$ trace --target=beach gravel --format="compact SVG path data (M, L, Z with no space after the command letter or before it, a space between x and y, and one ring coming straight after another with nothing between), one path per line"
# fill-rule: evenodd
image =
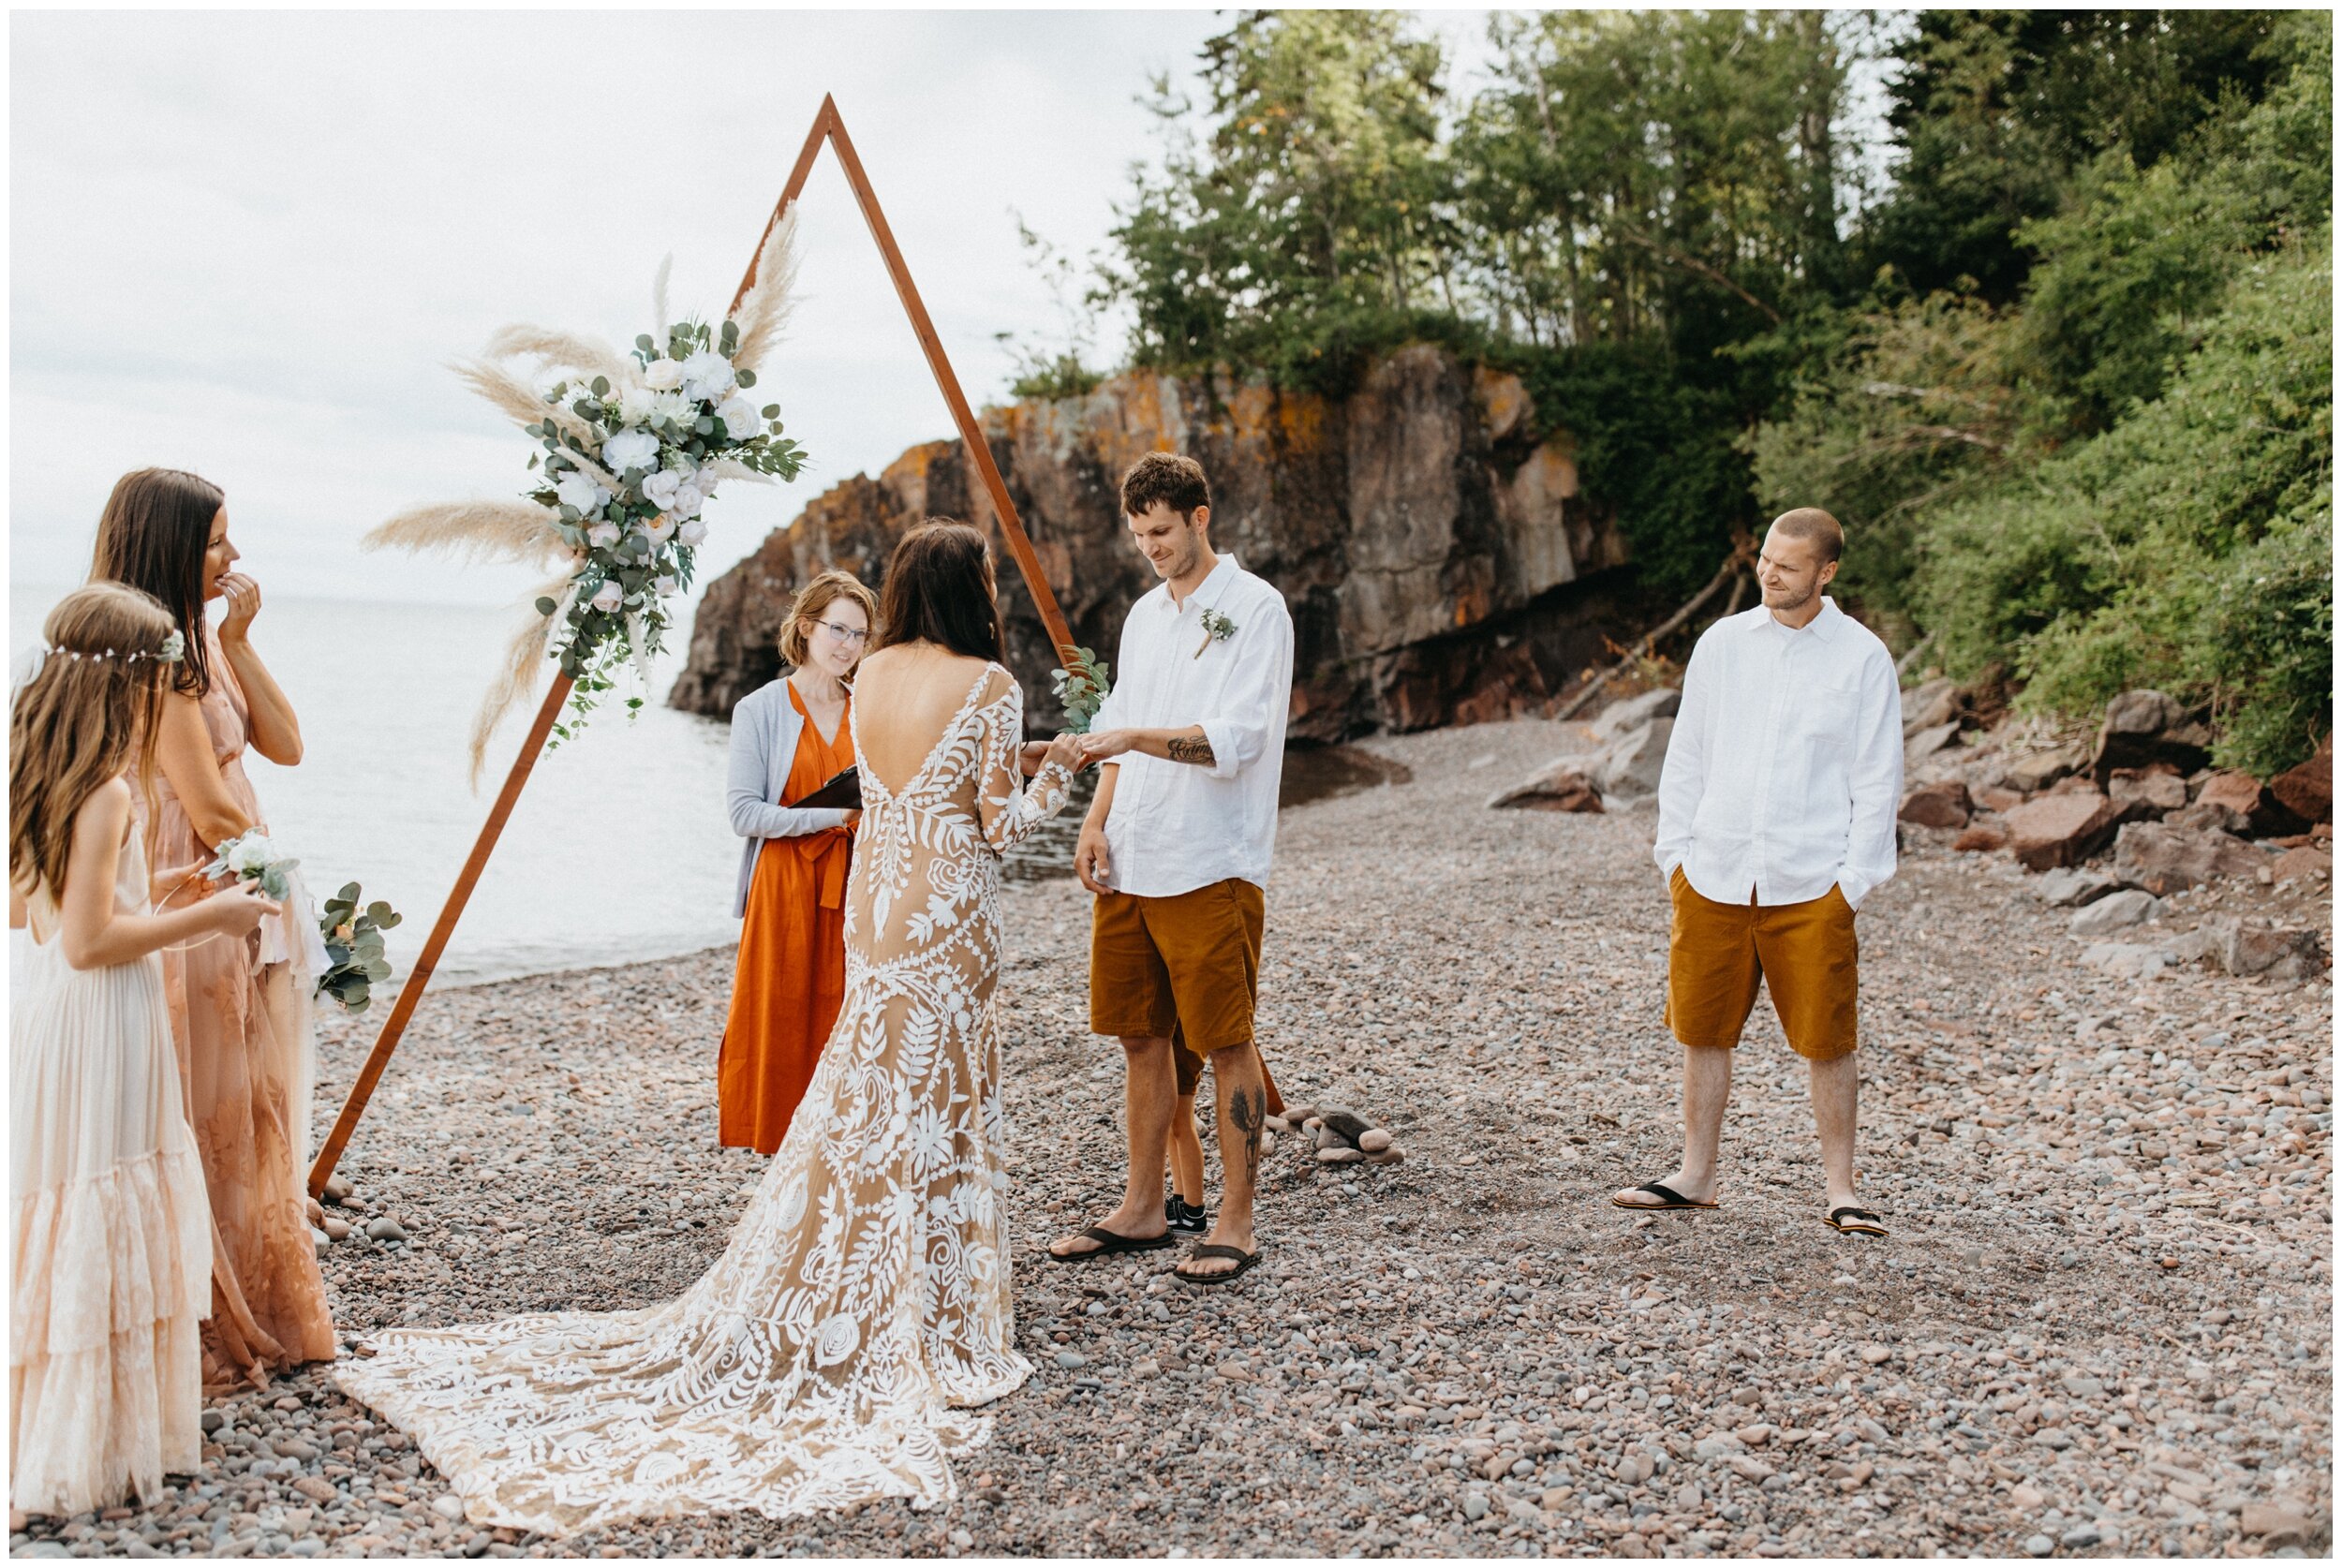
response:
M1197 1291L1171 1279L1172 1252L1053 1267L1040 1250L1108 1206L1120 1172L1119 1052L1085 1031L1087 898L1070 880L1012 885L1005 980L1017 1333L1038 1369L999 1410L994 1442L957 1466L961 1496L924 1515L894 1502L831 1518L691 1517L563 1539L473 1528L410 1446L311 1369L207 1410L203 1469L149 1505L68 1520L11 1517L14 1555L2326 1555L2332 1514L2331 976L2238 978L2207 962L2107 970L2007 856L1954 853L1949 831L1911 829L1902 873L1863 906L1862 1193L1892 1230L1883 1242L1828 1230L1802 1072L1762 1005L1739 1060L1718 1210L1642 1216L1610 1206L1609 1192L1675 1168L1677 1056L1660 1020L1668 914L1647 806L1588 815L1487 810L1490 794L1586 739L1582 728L1522 721L1366 743L1414 777L1287 812L1268 908L1260 1035L1290 1102L1347 1106L1405 1146L1404 1162L1321 1164L1307 1136L1282 1138L1265 1164L1260 1266L1233 1288ZM551 1309L632 1308L675 1295L718 1256L763 1161L715 1145L714 1067L732 966L726 952L432 994L349 1149L323 1265L345 1336ZM2332 937L2323 875L2167 899L2151 931L2246 915ZM327 1126L379 1017L329 1026L317 1105Z

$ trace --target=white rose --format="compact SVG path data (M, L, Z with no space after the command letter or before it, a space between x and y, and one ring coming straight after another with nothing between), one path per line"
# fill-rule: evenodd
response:
M264 835L246 834L234 847L229 857L230 868L243 875L257 874L266 869L277 857L274 845Z
M571 469L557 480L555 486L559 501L572 508L582 514L591 514L610 499L610 492L580 471Z
M646 477L642 483L642 491L645 497L662 510L673 507L678 487L683 483L683 476L673 470L662 469Z
M685 396L698 402L714 403L725 398L736 385L736 377L730 362L712 350L703 348L682 362L681 391Z
M617 612L623 603L625 594L622 587L616 581L605 581L592 597L591 603L595 610L607 614Z
M657 594L661 598L673 597L678 590L677 579L670 575L661 575L654 579L654 587Z
M762 421L758 409L745 398L735 395L724 401L716 410L717 415L723 422L729 435L735 440L746 440L761 432Z
M586 537L589 544L598 549L608 549L614 547L620 540L622 531L617 525L610 523L600 523L586 529Z
M860 1337L858 1326L850 1316L840 1313L832 1317L823 1324L818 1332L814 1348L814 1357L817 1366L823 1368L835 1366L851 1356L859 1346Z
M674 391L681 385L684 373L682 363L674 360L662 358L653 362L644 372L643 381L649 388L658 391Z
M682 524L678 530L677 539L685 545L696 546L704 540L708 532L708 526L704 521L695 517Z
M663 514L654 518L649 524L641 525L643 531L654 548L663 546L675 531L677 522L671 516Z
M660 449L659 438L646 430L630 427L608 437L602 451L603 463L612 472L622 475L630 469L651 469L656 466Z
M678 518L690 518L698 516L704 505L704 495L696 483L685 483L677 487L669 509Z

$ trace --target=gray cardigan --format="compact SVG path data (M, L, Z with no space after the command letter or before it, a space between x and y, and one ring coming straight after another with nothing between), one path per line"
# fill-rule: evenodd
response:
M791 809L778 804L785 790L805 720L790 699L785 677L775 680L738 702L733 712L726 801L732 829L746 840L737 880L734 918L744 915L757 859L766 839L802 836L846 824L851 813L842 809Z

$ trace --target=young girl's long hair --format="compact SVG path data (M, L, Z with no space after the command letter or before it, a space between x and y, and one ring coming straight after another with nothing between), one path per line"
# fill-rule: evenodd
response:
M153 596L119 583L100 581L75 591L57 603L45 623L42 663L13 698L9 738L10 804L9 873L12 885L28 894L40 885L61 897L78 811L102 785L136 764L140 792L151 795L151 747L177 640L173 615Z
M205 639L204 561L210 546L212 525L225 500L222 489L198 475L176 469L148 468L124 474L111 493L99 521L92 574L93 580L111 580L143 591L164 605L185 641L184 661L171 673L176 689L200 699L210 688L210 674Z

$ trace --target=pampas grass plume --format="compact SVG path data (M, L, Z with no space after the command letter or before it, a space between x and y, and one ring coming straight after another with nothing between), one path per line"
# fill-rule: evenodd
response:
M753 370L761 369L764 356L775 346L793 308L798 260L794 241L797 222L796 204L772 228L758 254L754 282L731 317L739 330L734 365Z
M554 526L554 513L534 503L514 501L470 501L422 506L401 512L368 532L360 542L366 549L395 548L417 552L437 551L456 554L472 560L502 560L550 566L570 556L571 548Z

